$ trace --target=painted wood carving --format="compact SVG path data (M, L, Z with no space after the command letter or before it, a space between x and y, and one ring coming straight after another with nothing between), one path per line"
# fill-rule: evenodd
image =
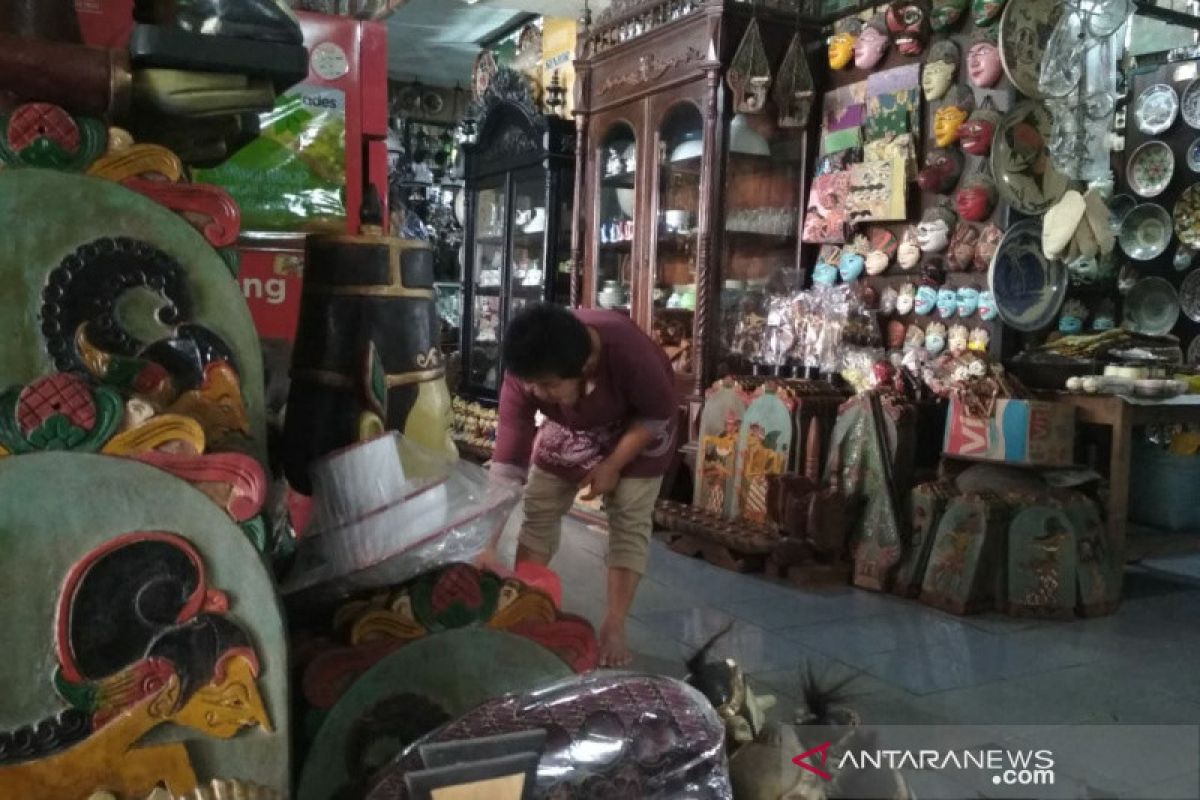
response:
M207 184L174 183L137 177L121 180L122 185L147 197L179 214L197 229L213 247L220 248L236 244L241 228L240 208L229 193L219 186Z
M150 144L133 144L127 147L106 154L94 162L87 171L89 175L120 183L132 178L151 176L158 176L172 183L179 181L184 175L182 162L172 151L160 145Z
M1009 498L1019 509L1013 514L1007 538L1008 561L1007 612L1013 615L1069 619L1075 616L1077 569L1077 546L1074 529L1070 518L1064 513L1060 503L1044 494L1013 494Z
M84 171L105 152L107 145L107 129L100 119L73 116L61 107L45 103L28 103L16 107L13 111L0 119L0 163L9 167L35 167L75 171Z
M892 592L907 597L915 597L919 595L930 556L930 552L937 529L948 502L957 492L952 483L939 481L919 485L912 490L910 538L895 572L892 584Z
M737 446L741 423L747 404L745 393L736 381L727 378L713 384L707 392L699 423L698 448L693 505L711 513L726 517L730 516L735 492L734 478L737 458Z
M994 494L966 493L950 500L938 526L932 546L920 598L923 603L957 614L973 614L997 609L1007 592L1003 583L1005 540L1013 510L1005 500Z
M224 513L172 476L134 461L86 454L50 452L0 459L0 493L24 500L0 507L0 582L14 588L1 635L9 647L0 674L7 695L0 721L0 796L32 800L86 797L101 789L122 800L144 798L160 783L172 794L185 795L211 779L236 777L285 792L288 785L288 718L283 627L271 580L254 550ZM63 502L63 498L102 497L105 503Z
M503 578L495 573L462 563L452 564L426 573L392 591L345 603L332 618L339 645L314 657L304 670L303 691L306 699L313 708L330 708L349 684L359 675L389 653L416 640L450 629L478 626L507 631L543 645L579 673L596 667L599 650L591 624L580 617L559 611L548 595L513 578Z
M756 392L743 417L738 438L734 503L730 514L753 522L765 522L768 517L768 490L770 477L784 472L787 467L794 434L792 413L794 400L786 389L773 383L767 383Z
M798 31L793 37L785 54L773 92L776 105L779 110L778 125L783 128L801 128L807 125L811 113L815 91L813 78L805 53L803 42Z
M438 327L433 287L433 253L424 243L368 233L358 236L309 236L306 243L305 277L295 346L283 447L284 468L290 484L300 492L311 493L309 465L318 458L359 441L361 433L375 430L374 420L363 416L384 411L383 423L429 449L457 457L451 434L454 420L437 333Z
M727 71L726 79L733 94L735 112L753 114L763 112L772 79L769 60L763 44L757 18L751 18L741 41Z
M1110 547L1103 513L1094 501L1082 493L1071 492L1065 494L1063 500L1064 512L1071 522L1076 541L1076 572L1078 588L1077 613L1085 618L1113 613L1120 604L1123 573L1122 556Z
M390 653L353 682L322 722L308 752L298 786L297 800L326 800L333 797L364 797L371 778L407 745L446 722L501 694L534 690L571 676L571 669L554 653L522 636L504 631L476 628L441 631Z
M0 212L5 218L37 220L37 224L14 229L0 241L0 275L8 289L0 298L0 316L29 326L0 341L0 387L24 385L53 372L86 372L127 399L134 394L149 398L158 412L194 413L197 406L208 406L208 415L197 415L205 428L210 449L237 449L266 461L261 352L258 338L239 286L221 258L189 224L168 209L115 183L67 173L32 169L0 170Z

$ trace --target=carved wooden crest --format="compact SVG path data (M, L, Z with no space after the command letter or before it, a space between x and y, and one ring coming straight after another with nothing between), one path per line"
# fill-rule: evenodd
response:
M727 81L734 94L734 102L736 113L759 113L763 110L772 78L767 55L762 41L757 19L751 19L727 73Z

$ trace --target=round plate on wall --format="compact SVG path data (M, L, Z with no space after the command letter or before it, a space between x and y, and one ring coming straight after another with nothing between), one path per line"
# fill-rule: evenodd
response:
M1052 127L1052 115L1041 101L1026 100L1018 103L1001 121L994 133L991 154L992 173L1002 197L1015 210L1028 216L1039 216L1055 205L1067 190L1069 183L1068 179L1054 167L1048 153L1046 144L1050 139Z
M988 275L988 283L1001 318L1008 324L1022 332L1039 331L1050 325L1064 302L1069 281L1066 268L1061 261L1045 259L1041 244L1042 225L1040 219L1026 219L1010 227L996 250Z
M1002 16L999 31L999 47L1003 68L1013 85L1024 95L1039 99L1044 97L1039 87L1041 68L1047 45L1066 4L1056 0L1009 0Z

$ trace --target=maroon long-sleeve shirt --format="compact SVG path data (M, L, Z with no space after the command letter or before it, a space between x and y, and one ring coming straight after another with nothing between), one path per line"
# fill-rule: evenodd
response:
M663 351L625 315L604 310L580 309L573 312L586 325L596 331L602 343L597 367L588 377L587 391L573 407L542 402L516 378L507 374L501 387L498 428L492 469L521 476L531 463L566 480L578 481L610 454L631 423L638 422L658 435L621 473L626 477L654 477L664 474L672 458L675 440L678 402L672 367ZM547 418L539 431L535 425L535 413L539 411Z

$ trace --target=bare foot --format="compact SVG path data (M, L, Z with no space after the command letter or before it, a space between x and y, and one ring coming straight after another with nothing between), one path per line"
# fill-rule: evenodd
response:
M625 667L632 661L632 654L626 645L624 623L612 623L606 620L601 627L599 634L600 655L599 664L603 667Z

